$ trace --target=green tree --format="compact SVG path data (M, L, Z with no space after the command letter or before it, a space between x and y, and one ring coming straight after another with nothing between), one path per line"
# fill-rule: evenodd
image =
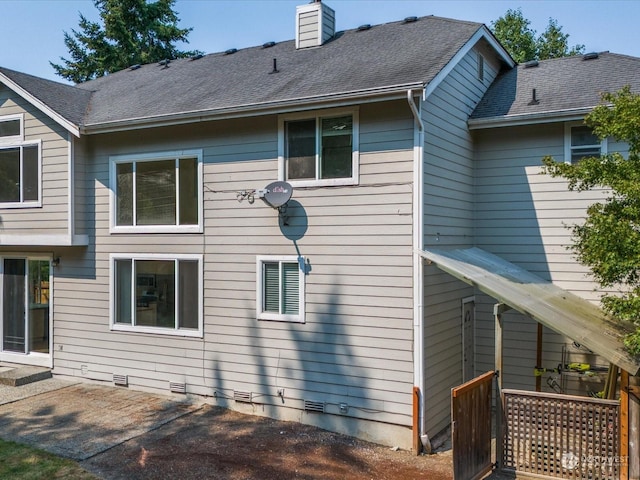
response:
M537 44L535 36L535 31L530 28L530 21L524 18L521 10L508 9L504 16L491 23L491 28L495 36L510 54L516 62L521 63L535 59L537 55Z
M576 45L570 48L568 42L569 35L562 32L562 28L555 19L550 18L546 30L536 37L536 31L530 28L531 22L524 17L520 9L515 10L509 9L502 17L491 23L491 28L495 36L510 54L516 62L521 63L532 60L542 60L579 54L584 52L584 45Z
M576 45L570 48L568 42L569 34L563 34L561 25L559 27L557 20L550 18L547 28L537 39L537 59L542 60L582 54L585 48L584 45Z
M568 180L569 189L579 191L603 188L609 193L606 200L589 206L584 224L572 226L573 249L580 263L590 268L600 287L619 292L604 295L602 299L603 309L617 319L635 325L635 331L626 337L625 343L631 354L640 355L640 95L633 93L628 86L615 93L605 93L602 97L603 103L595 108L586 118L586 123L600 139L610 137L629 144L628 158L616 152L596 157L583 158L580 162L572 164L556 161L550 157L544 157L543 162L545 171L555 177L562 177Z
M175 0L158 0L152 3L145 0L94 0L94 4L100 13L101 22L92 22L80 13L79 30L72 29L72 35L64 31L64 40L70 55L70 60L61 56L61 64L50 63L58 75L75 83L81 83L128 67L135 64L143 64L193 55L200 52L189 52L181 51L175 46L175 42L188 42L187 37L192 28L178 28L179 19L173 9Z

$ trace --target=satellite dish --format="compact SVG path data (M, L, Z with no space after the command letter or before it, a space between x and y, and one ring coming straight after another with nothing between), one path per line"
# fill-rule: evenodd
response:
M293 192L293 188L289 183L282 181L276 181L266 186L262 192L261 190L263 200L273 208L279 208L287 203L290 199Z

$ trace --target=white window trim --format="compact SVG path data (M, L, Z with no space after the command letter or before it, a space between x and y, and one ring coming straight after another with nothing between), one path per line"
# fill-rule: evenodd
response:
M203 153L201 149L195 149L193 150L184 150L139 154L114 155L109 157L110 232L111 234L118 233L203 233L204 220L203 215L204 211L203 204ZM198 225L155 225L133 226L120 226L116 225L116 210L117 206L116 183L116 166L121 163L130 163L134 161L152 161L173 160L183 158L193 158L194 156L197 160L198 192Z
M564 162L570 164L571 164L572 153L571 138L571 131L573 127L584 127L585 123L581 121L577 122L565 122L564 139ZM601 155L606 155L608 152L608 139L606 138L600 142Z
M306 266L304 257L292 256L257 256L256 267L256 319L263 320L298 323L305 323L306 313L305 309L306 273ZM278 262L297 263L299 268L299 305L298 314L294 315L282 314L263 311L264 303L263 266L267 262Z
M43 192L42 183L42 140L22 141L9 143L0 142L0 150L10 149L14 148L34 146L38 146L38 170L37 174L38 182L38 201L0 202L0 209L39 208L37 207L42 207L42 196ZM21 190L20 194L22 198L23 193ZM21 177L21 185L24 183Z
M177 336L202 338L204 330L203 319L203 283L204 279L203 270L203 255L199 254L119 254L110 254L109 269L109 301L110 323L110 330L136 333L155 334ZM198 329L187 329L158 327L140 326L117 323L115 321L115 294L116 290L115 265L116 260L161 260L168 261L185 260L198 261L198 280L199 284L198 301ZM178 276L176 272L176 283ZM178 305L176 301L176 309Z
M359 110L356 106L355 108L329 109L308 112L304 112L282 115L278 116L278 179L281 181L287 181L294 187L340 186L347 185L359 185ZM322 117L338 117L345 115L352 115L353 122L352 131L353 138L352 155L352 176L343 178L321 179L303 180L287 179L287 167L285 155L286 143L285 123L288 121L310 119ZM316 167L318 164L318 147L319 141L316 130Z
M20 144L24 139L24 113L9 115L0 116L0 122L10 121L15 120L20 120L20 132L18 135L5 137L0 137L0 145L12 145L16 143L16 142Z

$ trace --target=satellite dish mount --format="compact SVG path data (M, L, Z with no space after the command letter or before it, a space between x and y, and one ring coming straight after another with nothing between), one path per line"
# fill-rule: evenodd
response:
M284 216L287 209L287 202L291 199L293 192L293 187L288 182L280 181L269 183L264 189L256 191L258 198L262 198L265 203L273 208L278 210L280 216L285 224L288 217Z

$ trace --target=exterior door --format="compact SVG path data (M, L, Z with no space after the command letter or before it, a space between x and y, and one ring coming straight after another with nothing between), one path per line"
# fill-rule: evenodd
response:
M3 288L2 297L3 351L19 353L27 353L26 296L26 287L25 283L26 267L26 263L25 259L5 258L3 262Z
M50 280L51 264L49 259L22 258L3 258L2 262L1 279L1 313L0 322L2 326L2 338L0 354L43 354L48 355L50 351L50 327L49 323L50 301ZM20 361L19 357L11 359L15 361Z
M468 298L463 300L462 309L462 324L463 350L462 354L463 372L463 382L466 382L474 378L475 374L475 303L473 298Z

